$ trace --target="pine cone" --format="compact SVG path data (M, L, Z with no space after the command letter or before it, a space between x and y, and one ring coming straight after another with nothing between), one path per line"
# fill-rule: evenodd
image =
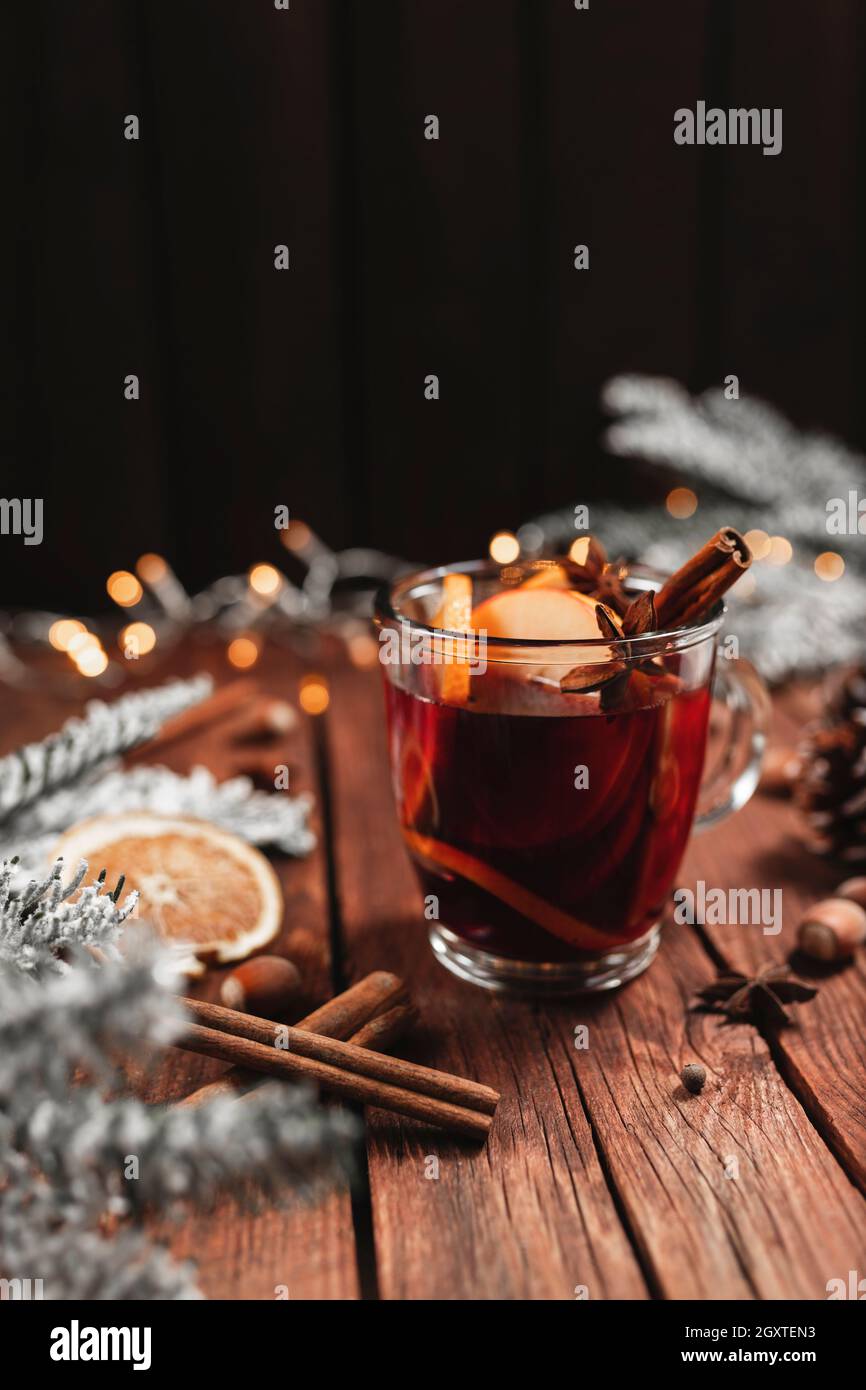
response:
M801 748L802 767L795 789L796 803L804 810L811 833L811 848L817 853L849 862L866 862L866 667L845 670L834 682L830 691L825 719L807 732Z

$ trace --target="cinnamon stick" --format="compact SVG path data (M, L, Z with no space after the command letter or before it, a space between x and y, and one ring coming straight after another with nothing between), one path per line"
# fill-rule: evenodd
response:
M316 1082L321 1088L348 1100L377 1107L442 1127L462 1136L477 1139L485 1139L493 1122L491 1113L442 1099L438 1095L393 1084L378 1074L366 1074L349 1070L294 1051L284 1051L273 1046L192 1023L178 1044L186 1049L278 1077L302 1077ZM394 1059L350 1047L350 1052L363 1059L380 1059L392 1066L410 1068L409 1063L395 1063ZM301 1039L315 1040L318 1045L329 1041L296 1029L291 1031L294 1045ZM436 1090L442 1073L431 1073L437 1080L430 1083ZM346 1049L349 1044L330 1042L330 1047ZM463 1086L475 1089L475 1083L464 1082ZM460 1078L448 1078L452 1082L459 1084ZM496 1092L489 1092L496 1102ZM416 1073L424 1068L411 1068Z
M418 1021L418 1010L409 1002L399 1004L383 1013L372 1018L347 1040L353 1045L377 1051L384 1051L406 1033Z
M324 1036L350 1040L357 1046L378 1046L382 1051L410 1025L411 1017L405 1002L406 994L405 985L399 977L387 971L375 971L298 1022L295 1027L317 1032ZM191 1108L221 1096L237 1097L244 1086L251 1090L260 1083L261 1078L251 1076L234 1067L222 1076L200 1087L177 1103L177 1108ZM359 1040L359 1035L375 1019L397 1014L400 1008L408 1010L396 1018L392 1017L387 1028L383 1026L376 1035L380 1041Z
M722 527L698 552L670 577L655 596L655 610L658 629L664 631L693 624L706 615L751 565L752 555L742 536L733 527Z
M405 1003L397 1005L384 1013L372 1018L348 1039L351 1044L377 1051L383 1051L390 1047L418 1021L418 1010L411 1004ZM266 1083L266 1078L257 1075L249 1087L240 1095L234 1092L237 1099L243 1101L253 1095L260 1085Z
M498 1093L479 1083L355 1046L350 1043L286 1025L277 1024L210 1003L185 998L184 1005L195 1021L192 1029L219 1030L226 1038L252 1042L270 1051L278 1051L295 1063L311 1061L358 1076L406 1089L445 1102L470 1107L491 1115L500 1099Z

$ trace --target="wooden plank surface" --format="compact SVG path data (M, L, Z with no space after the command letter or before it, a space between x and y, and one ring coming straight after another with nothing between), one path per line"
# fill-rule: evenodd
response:
M692 928L668 928L659 959L645 975L614 996L542 1006L502 1001L447 977L429 959L420 896L408 871L384 774L384 736L375 679L346 670L335 678L329 730L337 839L338 886L343 925L357 973L383 963L406 973L429 1028L420 1054L434 1065L461 1068L504 1092L498 1123L484 1154L458 1154L391 1120L373 1117L369 1161L381 1293L386 1298L570 1298L582 1283L593 1297L640 1297L642 1282L655 1295L671 1298L817 1298L825 1295L827 1280L866 1261L866 1206L780 1073L770 1049L754 1028L686 1012L695 988L715 975L714 963ZM679 1071L688 1060L701 1060L711 1077L703 1098L689 1097L679 1083ZM736 855L722 828L696 843L697 867L704 844L736 863ZM801 1009L801 1047L812 1045L814 1016ZM589 1027L589 1047L575 1050L575 1025ZM439 1157L439 1179L427 1179L424 1164ZM766 808L753 808L752 819L767 819Z
M274 1299L283 1286L291 1299L354 1299L359 1292L351 1197L344 1185L314 1205L277 1208L255 1203L255 1191L243 1193L246 1208L227 1198L210 1214L191 1213L176 1227L157 1229L179 1259L194 1259L200 1274L200 1286L208 1298ZM282 932L270 949L296 960L307 988L301 1014L331 996L327 851L321 817L322 798L309 722L302 716L296 731L269 747L274 761L289 764L291 792L312 791L316 801L310 821L318 842L312 854L298 860L279 855L273 859L286 899ZM171 1048L150 1052L137 1077L137 1094L151 1103L177 1100L224 1072L224 1064ZM74 711L48 700L5 693L2 705L11 711L2 733L2 751L49 731ZM221 778L228 769L215 755L215 742L205 733L168 746L157 761L183 772L204 761ZM264 693L290 699L296 695L299 666L291 654L271 652L255 675ZM230 674L220 646L203 647L188 643L171 657L172 672L185 675L207 669L223 680ZM228 968L216 968L190 986L192 995L214 1000ZM159 668L149 679L166 679L166 669Z
M231 1200L224 1201L213 1214L194 1215L173 1233L171 1244L175 1255L197 1261L204 1295L214 1298L274 1298L283 1286L291 1299L354 1299L359 1294L351 1199L345 1184L312 1206L242 1210ZM302 1014L331 996L327 854L321 814L322 801L311 729L302 715L298 729L272 747L273 761L289 764L291 793L311 791L316 799L310 822L318 841L311 855L297 860L282 855L273 859L286 898L282 933L269 949L296 960L307 988ZM199 1080L221 1074L224 1065L172 1049L164 1066L151 1081L151 1099L188 1093ZM299 667L289 654L271 652L255 676L264 693L290 699L296 692ZM205 736L168 749L162 761L184 772L209 752ZM197 997L215 1000L226 969L214 969L190 991ZM207 664L217 665L221 657L215 651ZM201 654L192 664L201 670Z
M478 1079L503 1092L493 1131L484 1149L460 1145L388 1115L371 1114L368 1158L380 1293L386 1299L570 1299L581 1285L594 1297L642 1298L648 1291L610 1195L587 1117L576 1099L567 1057L547 1052L542 1009L495 998L449 976L432 960L418 891L399 836L384 759L383 708L378 676L344 667L335 671L328 734L335 824L338 896L349 961L357 975L382 964L407 976L425 1024L412 1052L413 1059Z
M431 958L417 889L397 829L386 764L379 673L361 672L341 661L328 661L332 705L315 730L307 720L277 759L292 764L293 790L312 789L317 795L316 827L321 836L323 804L316 745L325 749L338 916L349 977L380 966L406 973L424 1022L403 1050L415 1060L459 1071L502 1089L503 1100L490 1142L481 1150L380 1112L368 1112L369 1198L340 1191L313 1209L245 1211L229 1200L208 1217L193 1217L172 1232L172 1249L199 1262L204 1292L216 1297L271 1298L284 1285L292 1298L355 1298L363 1290L386 1299L438 1299L711 1298L823 1298L828 1281L866 1264L862 1029L866 983L862 963L825 976L816 1002L799 1008L798 1026L767 1042L754 1027L688 1012L689 1000L722 958L744 967L789 954L800 905L832 886L834 873L801 853L793 807L761 798L725 825L694 839L679 881L686 886L701 876L710 886L783 886L786 924L777 938L756 928L669 928L654 967L622 991L594 1000L541 1005L492 997L448 976ZM327 848L322 837L314 856L277 865L287 896L287 924L278 949L312 951L307 968L315 997L329 993ZM220 1070L219 1063L170 1051L146 1085L149 1100L177 1098ZM4 748L57 725L57 702L3 692ZM256 678L273 694L294 698L301 663L288 652L269 650ZM206 666L225 674L222 649L185 645L167 664L180 675ZM702 1061L709 1078L702 1097L687 1096L677 1078L688 1060ZM193 740L170 755L178 769L198 760ZM221 972L212 972L197 990L214 998ZM788 738L792 729L782 701L779 734ZM577 1025L588 1028L588 1047L575 1047ZM213 762L213 746L201 742L201 755Z
M800 1027L781 1031L774 1043L775 1054L786 1079L835 1150L850 1178L866 1192L866 975L862 958L840 966L821 966L796 953L796 928L805 908L830 894L848 872L811 855L804 847L803 823L795 805L761 795L718 831L693 838L681 875L682 886L693 887L699 877L710 887L729 888L777 887L782 893L782 930L777 934L765 933L762 926L705 925L704 932L721 959L747 973L768 961L792 961L799 975L820 988L817 998L800 1011ZM779 743L794 744L815 704L789 698L776 700L774 734Z

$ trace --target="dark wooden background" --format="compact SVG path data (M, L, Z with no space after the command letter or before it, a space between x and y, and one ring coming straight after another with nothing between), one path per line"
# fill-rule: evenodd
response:
M2 78L5 184L4 312L0 315L3 496L44 496L46 536L41 548L0 537L0 604L69 603L98 605L106 573L148 548L165 552L189 585L278 554L271 508L283 502L335 544L369 541L422 560L479 552L493 528L591 494L604 484L597 400L602 381L623 368L673 374L699 389L735 371L744 390L765 394L800 420L866 443L863 391L865 7L857 0L607 0L576 12L572 0L300 0L281 12L265 0L19 0L3 7ZM680 148L673 143L673 111L703 98L714 104L783 107L784 153L767 159L758 148ZM123 377L140 375L141 401L123 400ZM274 244L289 244L291 270L273 269ZM590 271L573 269L573 246L590 245ZM441 400L424 401L426 374L440 375ZM124 116L140 116L141 140L123 139ZM423 139L427 113L441 119L439 142Z

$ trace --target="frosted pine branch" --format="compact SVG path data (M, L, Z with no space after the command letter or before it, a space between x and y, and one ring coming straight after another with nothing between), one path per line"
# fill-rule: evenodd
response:
M0 1271L7 1280L43 1279L45 1298L196 1298L194 1272L148 1241L141 1226L145 1212L209 1203L237 1191L240 1180L252 1179L273 1198L286 1193L306 1199L348 1171L352 1140L360 1129L353 1117L332 1109L322 1110L307 1089L269 1086L242 1104L224 1099L190 1110L169 1110L130 1099L105 1101L96 1086L117 1088L116 1058L170 1042L184 1026L183 1010L165 977L172 961L150 944L98 967L79 959L62 973L33 974L0 954ZM5 886L1 913L16 920L18 947L41 958L46 952L46 935L37 925L37 912L62 913L80 878L64 886L55 874L15 898ZM107 893L95 895L113 908L105 935L119 931L122 910ZM121 1223L110 1237L99 1229L106 1212ZM75 1083L83 1069L89 1081Z
M17 856L34 874L41 869L59 835L75 822L95 816L135 810L205 819L255 844L298 856L309 853L316 841L307 823L312 799L308 794L294 796L257 790L249 778L240 776L219 784L207 768L198 767L186 776L163 767L149 767L117 768L85 778L68 789L62 788L18 812L0 826L0 853L8 858Z
M693 398L676 381L625 374L606 383L602 403L615 418L604 438L609 450L622 457L640 459L663 468L666 487L675 481L691 485L700 502L692 518L673 520L658 502L639 507L608 500L590 504L590 528L612 551L671 572L721 525L734 525L741 530L758 529L789 538L795 550L791 563L776 567L758 563L751 570L752 595L741 600L736 586L731 592L726 631L739 637L742 649L772 681L825 668L828 664L862 659L866 652L866 632L861 617L866 604L866 566L861 535L827 534L827 503L862 489L863 459L835 438L799 431L769 404L751 397L729 400L719 388ZM533 519L544 536L547 551L566 551L575 537L573 506ZM828 548L841 553L847 568L842 580L829 586L815 575L814 558Z
M16 891L17 863L12 859L0 865L0 969L22 974L36 975L49 971L62 972L64 954L88 945L112 950L119 928L135 906L139 894L130 892L122 906L117 903L117 886L109 892L99 883L80 888L88 866L82 860L74 876L64 885L62 881L62 861L58 861L45 879L32 881L21 891Z
M28 745L0 759L0 820L49 792L73 782L107 761L152 738L165 721L206 697L213 687L208 676L199 676L190 680L172 681L161 687L131 693L110 704L95 700L88 703L84 717L69 719L59 731L40 742Z

